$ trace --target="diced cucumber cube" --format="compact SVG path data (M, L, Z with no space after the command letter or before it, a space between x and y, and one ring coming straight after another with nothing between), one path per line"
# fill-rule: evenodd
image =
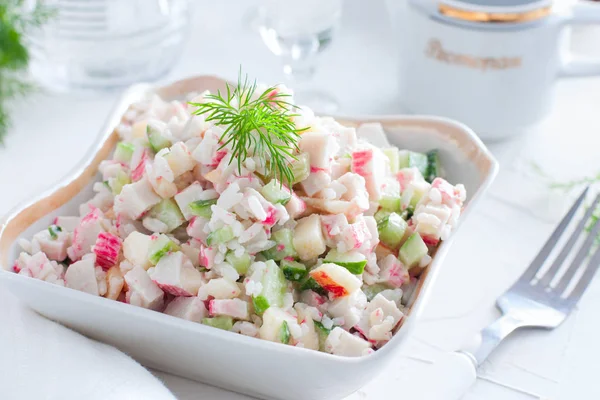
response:
M303 279L307 276L308 270L307 272L306 266L298 262L284 259L280 262L282 271L286 279L290 281L299 281Z
M378 223L386 218L393 212L388 210L382 209L381 209L377 211L374 216L375 219Z
M414 186L412 191L404 191L401 196L401 204L408 204L408 207L414 210L427 189L425 186L421 187Z
M159 234L158 236L152 236L150 244L148 251L148 259L152 265L156 265L162 257L170 252L179 251L179 246L175 243L167 236L163 234Z
M428 254L428 250L427 246L419 234L420 233L415 232L407 239L400 249L399 254L399 258L406 268L410 269L411 268L418 265L420 261L424 256Z
M282 271L276 263L272 260L266 260L266 266L267 266L261 282L262 286L262 290L260 294L253 297L253 303L256 313L260 315L267 309L272 306L279 307L283 306L283 299L287 286L287 282Z
M268 184L262 187L261 192L265 199L274 204L279 204L286 205L291 198L291 193L289 189L281 184L278 180L272 179Z
M111 190L111 187L108 180L103 181L102 183L107 189Z
M211 206L217 203L217 199L213 199L209 200L200 200L189 203L188 206L190 210L193 215L206 218L211 218L212 214Z
M427 176L428 163L428 159L426 154L404 150L399 150L399 169L406 168L416 167L420 171L423 176Z
M394 147L390 147L392 148L384 148L383 150L384 154L388 157L390 164L390 168L392 173L395 174L399 171L400 167L400 161L399 152L398 148Z
M152 125L153 124L148 124L146 128L146 132L149 144L152 149L155 153L159 152L161 149L169 147L172 145L171 141L157 128Z
M253 302L253 306L255 310L255 312L259 315L263 314L271 305L267 299L263 296L261 295L257 295L259 296L253 296L252 300Z
M302 291L307 290L311 290L319 294L323 295L327 295L327 291L316 282L313 278L308 275L301 281L300 282L300 290Z
M319 343L319 350L321 351L325 351L325 343L331 331L331 330L324 327L322 323L318 321L314 321L314 323L318 337Z
M226 330L228 331L232 329L233 325L233 318L229 316L216 316L218 317L206 318L202 318L202 324L210 326L216 328Z
M227 262L233 266L240 275L245 275L251 263L251 258L249 254L245 252L239 257L234 254L236 253L230 250L225 257Z
M382 190L381 197L379 201L380 206L384 209L395 212L401 210L401 206L400 183L395 179L390 179L385 182L384 188L383 186Z
M294 178L292 184L300 182L306 179L310 174L310 161L308 153L302 153L297 156L297 159L292 161L290 165Z
M164 199L152 208L149 213L149 217L155 218L167 225L168 232L172 231L184 223L185 219L182 214L176 202L172 199Z
M362 289L363 293L365 293L366 296L368 301L371 301L376 295L384 290L389 289L389 287L385 285L380 283L375 283L377 284L369 285L363 285Z
M112 192L115 196L116 195L120 194L124 186L131 183L131 179L127 173L121 170L120 170L113 179L112 184Z
M423 177L430 183L437 177L441 176L441 165L439 157L439 153L437 149L433 149L427 153L428 167L427 174Z
M122 163L129 163L133 154L135 148L133 144L125 142L119 142L116 147L113 159Z
M210 246L214 244L220 244L227 243L235 237L231 226L225 226L221 228L214 231L209 234L206 240L207 245Z
M388 248L397 249L400 245L405 233L408 224L396 213L391 213L388 217L382 220L378 224L379 238Z
M384 209L386 210L393 211L400 211L401 207L401 198L398 194L398 196L383 195L382 196L379 201L380 206Z
M293 234L290 229L284 228L277 231L272 234L271 240L275 241L276 245L273 247L263 252L263 254L267 259L271 259L277 261L282 260L287 257L297 257L298 255L295 249L293 242Z
M366 257L362 254L356 251L351 251L344 253L340 253L335 249L331 249L325 258L325 261L330 262L336 264L345 268L353 274L358 275L362 274L367 263Z
M279 331L279 341L284 344L289 344L290 338L290 334L289 327L287 321L283 321L283 322Z

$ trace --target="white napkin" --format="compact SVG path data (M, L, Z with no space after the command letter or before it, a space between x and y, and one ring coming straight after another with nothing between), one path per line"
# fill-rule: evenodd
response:
M138 363L123 353L112 347L87 338L59 324L46 319L18 302L16 298L0 288L0 399L45 400L138 400L175 400L173 394L157 379Z

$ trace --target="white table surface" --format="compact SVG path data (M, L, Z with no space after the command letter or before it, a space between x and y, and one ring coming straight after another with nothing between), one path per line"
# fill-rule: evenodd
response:
M460 230L418 327L403 355L379 377L346 400L383 399L419 399L418 390L410 386L412 374L425 374L440 351L456 349L467 337L499 316L494 307L495 298L516 279L540 247L565 209L573 194L550 190L533 171L531 164L535 162L557 181L596 174L600 168L597 146L600 142L600 78L559 82L556 103L550 117L525 137L489 146L501 163L501 171L490 192ZM478 383L464 399L508 400L543 399L600 399L595 363L600 357L600 346L597 339L600 323L596 307L600 302L600 282L596 279L571 317L556 331L522 331L510 338L481 368ZM46 188L67 173L88 148L118 94L92 96L36 94L14 106L14 128L0 152L0 215L17 203ZM343 113L380 114L400 112L396 98L394 46L397 42L391 30L383 3L346 0L342 28L328 52L322 56L316 81L340 99ZM245 29L240 21L247 2L231 1L200 1L195 11L191 40L183 57L166 81L195 74L211 73L234 78L241 63L249 74L267 82L280 82L283 77L277 58L268 51L256 34ZM247 397L159 372L156 373L180 399L234 400ZM11 343L0 343L0 355L4 347Z

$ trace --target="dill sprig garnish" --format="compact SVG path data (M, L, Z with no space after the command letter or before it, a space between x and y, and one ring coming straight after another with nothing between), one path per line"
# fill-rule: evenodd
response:
M295 106L286 100L291 96L281 92L274 86L268 88L257 96L257 82L249 83L247 74L242 82L242 75L240 70L237 87L226 86L225 96L219 91L215 94L209 94L205 96L206 101L201 103L189 103L198 108L194 111L194 115L205 115L205 121L211 121L225 129L219 140L221 144L219 150L231 144L233 158L229 161L237 160L238 172L241 172L242 164L250 154L261 158L266 170L266 175L278 179L280 183L292 184L294 177L290 162L296 159L294 153L298 151L298 144L299 134L305 129L297 129L293 120Z
M7 132L10 124L10 117L8 111L9 103L18 97L28 94L35 86L27 80L26 73L29 60L29 54L26 44L25 35L29 32L40 27L48 20L55 15L55 10L46 6L43 2L36 2L33 8L26 7L25 0L2 0L0 4L0 144Z

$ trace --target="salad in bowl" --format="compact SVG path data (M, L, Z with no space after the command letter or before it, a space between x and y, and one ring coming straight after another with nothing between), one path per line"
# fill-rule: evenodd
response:
M227 92L194 94L181 101L166 101L154 93L129 107L117 129L120 139L111 158L99 164L100 181L94 184L95 195L80 206L79 216L58 216L49 227L19 242L22 251L11 268L16 273L239 334L343 356L364 356L386 344L402 323L406 307L422 270L428 266L440 241L448 239L460 216L466 195L463 185L446 182L436 149L426 153L372 145L386 136L378 123L346 128L330 117L317 117L310 109L296 105L291 91L282 85L270 87L240 81L237 87L228 87Z

